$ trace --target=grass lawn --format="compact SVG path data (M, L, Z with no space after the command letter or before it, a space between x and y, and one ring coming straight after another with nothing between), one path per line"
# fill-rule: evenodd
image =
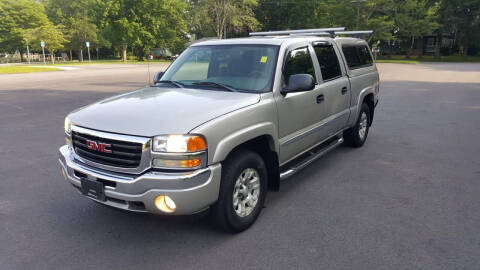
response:
M378 63L399 63L414 64L418 64L422 62L449 62L472 63L480 63L480 56L463 56L459 55L443 56L439 59L435 59L433 55L425 55L422 59L415 56L411 57L407 59L404 55L394 55L388 59L386 56L380 56L376 59Z
M0 66L0 74L6 74L25 73L37 72L50 71L57 71L61 70L61 69L49 67L39 67L23 66L17 65L19 66Z
M420 61L412 60L399 60L387 59L377 59L376 62L379 63L392 63L409 64L417 64L421 63Z
M55 62L56 63L52 66L81 65L102 64L146 64L151 63L149 64L166 63L171 63L171 61L167 60L147 60L143 61L133 60L128 60L124 62L120 60L93 60L90 62L87 60L83 62L75 61L69 61L65 62L61 61ZM51 66L53 64L46 64Z

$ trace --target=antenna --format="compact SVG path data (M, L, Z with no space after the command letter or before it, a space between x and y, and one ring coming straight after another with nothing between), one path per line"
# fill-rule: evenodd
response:
M149 63L147 58L147 71L148 75L147 84L146 86L149 86L150 84L150 70L149 65L151 63Z

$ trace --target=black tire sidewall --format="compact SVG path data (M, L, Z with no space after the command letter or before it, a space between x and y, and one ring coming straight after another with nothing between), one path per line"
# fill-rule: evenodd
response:
M266 197L267 187L267 170L264 161L257 153L250 151L239 151L232 156L226 163L222 171L222 182L220 191L221 193L220 197L222 201L220 203L223 207L224 213L228 226L235 231L241 231L251 226L257 218L261 211ZM260 178L260 193L259 198L254 210L247 217L241 217L236 214L233 205L233 194L236 181L240 174L247 168L253 168L257 170Z
M370 121L370 109L366 103L363 103L361 109L360 113L357 120L356 127L355 125L356 132L358 139L359 144L362 145L364 144L367 138L369 133ZM360 129L360 125L362 114L365 112L367 116L367 125L364 138L360 138L359 131Z

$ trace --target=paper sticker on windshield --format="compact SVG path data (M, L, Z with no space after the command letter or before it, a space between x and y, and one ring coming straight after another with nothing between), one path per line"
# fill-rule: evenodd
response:
M268 57L266 56L262 56L260 62L262 63L266 63L268 59Z

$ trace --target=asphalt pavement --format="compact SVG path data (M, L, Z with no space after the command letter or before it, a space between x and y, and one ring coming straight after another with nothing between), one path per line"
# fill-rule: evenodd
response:
M380 64L381 96L367 142L361 149L338 148L283 183L280 192L268 194L265 208L254 226L241 234L227 234L212 227L205 217L171 218L119 211L99 205L81 196L63 180L57 159L58 148L64 143L63 120L68 112L107 96L142 87L157 70L164 69L165 65L150 66L150 77L146 65L120 65L80 66L75 70L30 74L0 75L0 269L322 269L480 269L480 64Z

